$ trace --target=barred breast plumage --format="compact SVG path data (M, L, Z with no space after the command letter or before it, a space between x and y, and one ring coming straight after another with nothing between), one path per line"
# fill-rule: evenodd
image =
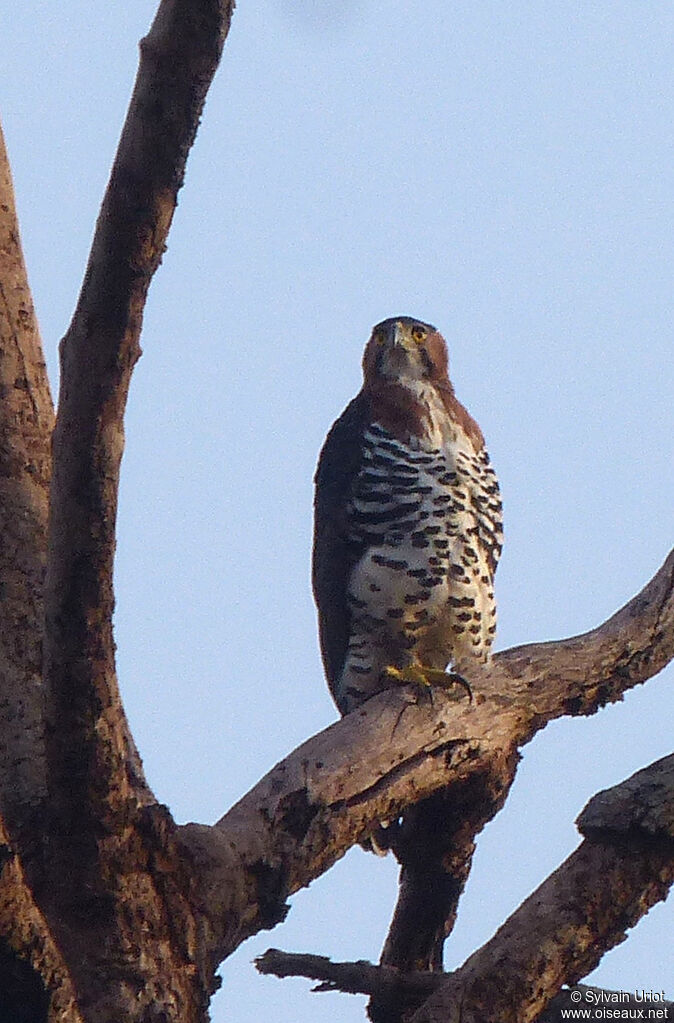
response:
M377 325L365 353L365 387L333 427L322 453L317 474L314 579L326 673L339 708L344 714L391 683L386 669L418 665L432 669L461 668L488 659L495 632L496 612L492 582L502 543L500 492L478 426L456 399L448 378L445 343L433 327L405 317Z

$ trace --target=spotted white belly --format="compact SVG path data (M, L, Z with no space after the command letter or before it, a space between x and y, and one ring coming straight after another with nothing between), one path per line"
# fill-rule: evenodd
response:
M352 543L364 552L354 566L349 583L350 640L338 691L340 704L345 711L386 686L381 674L387 666L403 667L413 662L441 668L470 659L484 660L488 656L495 629L495 609L489 551L484 542L485 531L480 516L488 512L493 476L487 458L480 459L464 441L431 448L405 446L376 424L365 434L365 456L354 490L349 516ZM496 485L495 507L500 510Z

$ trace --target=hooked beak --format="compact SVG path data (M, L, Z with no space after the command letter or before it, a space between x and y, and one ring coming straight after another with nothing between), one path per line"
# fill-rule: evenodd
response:
M391 339L393 351L403 351L407 353L413 351L415 347L410 338L405 335L401 322L394 322L392 329L392 334Z
M388 326L387 344L380 354L378 362L379 369L382 375L393 378L398 378L416 374L411 372L417 361L417 347L409 336L400 322L394 322Z

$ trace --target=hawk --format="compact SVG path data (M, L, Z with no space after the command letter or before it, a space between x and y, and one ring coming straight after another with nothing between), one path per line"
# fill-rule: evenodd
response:
M321 652L329 687L341 714L350 712L374 694L401 682L431 685L449 681L448 663L456 672L489 658L496 626L493 580L502 545L502 512L498 481L491 466L481 430L456 397L448 375L447 344L434 326L404 315L376 324L363 354L364 386L331 428L321 453L315 479L315 521L313 559L313 587L318 610Z

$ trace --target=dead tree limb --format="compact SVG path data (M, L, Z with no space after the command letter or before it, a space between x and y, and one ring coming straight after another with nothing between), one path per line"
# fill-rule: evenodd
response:
M132 800L148 798L140 764L127 727L117 688L112 631L113 594L112 577L120 464L124 445L123 418L132 370L140 354L139 340L147 291L162 258L186 164L208 88L219 61L234 5L219 0L163 0L147 37L141 41L141 59L134 91L99 217L80 296L70 327L61 343L61 388L54 435L46 590L45 679L47 694L47 753L51 783L50 802L70 830ZM72 750L79 751L74 765Z
M290 953L272 948L254 960L259 973L280 978L300 977L321 982L311 990L317 993L337 991L344 993L363 994L378 997L395 998L403 1011L422 1004L432 993L440 989L451 975L433 971L403 974L395 968L372 964L366 961L346 962L333 962L327 957L306 953ZM562 1020L575 1018L567 1011L586 1007L618 1006L623 1009L643 1009L650 993L640 988L616 991L580 984L564 988L547 1006L535 1023L562 1023ZM664 1011L660 1019L669 1019L674 1010L674 1002L666 1000L664 991L655 991L649 1004Z
M283 978L300 976L322 982L313 990L319 992L338 990L345 993L385 995L397 999L402 1006L417 1006L436 990L445 978L442 974L427 972L404 974L392 967L377 966L367 961L347 962L333 962L327 957L304 953L288 953L275 949L270 949L254 961L258 972Z
M40 803L46 790L42 728L43 706L41 684L41 642L43 611L42 593L46 554L46 530L51 463L49 446L53 420L53 408L40 339L21 247L10 169L3 136L0 128L0 537L0 578L3 584L0 605L0 672L3 684L0 699L0 787L2 811L13 820L19 808Z
M384 965L396 966L403 971L432 969L441 971L444 940L454 927L458 904L471 867L475 836L504 802L515 775L517 760L510 757L510 773L502 772L495 783L494 776L486 773L457 790L447 788L413 808L403 819L402 825L392 839L392 847L401 864L399 897L380 961ZM558 652L571 659L577 657L576 667L583 671L588 667L586 656L597 642L603 628L564 642ZM374 1023L389 1023L398 1019L394 1004L372 1002L369 1010ZM662 606L665 631L672 628L672 584L665 584L661 596L656 598L655 610ZM634 613L638 616L638 597L612 619L617 637ZM533 707L543 714L538 728L558 712L541 692L533 698ZM630 673L630 653L649 659L650 653L644 648L640 654L631 649L629 636L624 634L626 665L616 664L615 674ZM591 690L596 684L600 705L616 697L603 688L606 683L592 679L592 671L588 676ZM567 695L566 713L588 713L581 698L576 705L572 688ZM529 739L526 735L514 742L511 753ZM651 636L656 637L660 625L650 624ZM566 667L562 667L558 681L568 678ZM596 657L605 655L600 643L596 648ZM506 682L502 691L505 697L509 690ZM612 633L607 630L604 639Z
M558 1019L561 1008L578 1006L567 991L558 996L562 983L572 984L596 966L604 952L625 938L625 932L656 902L664 898L674 878L674 754L639 772L623 783L593 797L577 821L585 841L500 928L496 935L455 973L426 972L404 973L394 968L363 963L333 963L321 956L285 953L272 948L255 962L259 971L282 977L303 975L323 982L317 990L338 990L371 994L379 1004L394 1003L399 1014L418 1023L465 1023L521 1023ZM582 987L582 1006L610 1003L611 992ZM656 1008L666 1008L669 1003L659 1000ZM419 1010L413 1017L409 1007L418 1006Z
M403 1012L421 1004L434 992L439 990L452 975L431 971L403 974L394 967L378 966L366 961L346 962L333 962L327 957L306 953L290 953L272 948L254 960L259 973L280 978L300 977L321 982L311 990L318 993L339 991L343 993L362 994L395 999ZM615 991L577 983L571 988L565 988L551 1000L541 1015L537 1017L536 1023L562 1023L562 1020L575 1018L567 1012L580 1008L607 1007L637 1010L649 1005L662 1011L661 1019L669 1019L674 1011L674 1002L666 1000L664 991L651 992L632 987L632 992L625 990Z
M50 462L51 406L11 206L3 201L0 232L3 283L0 452L10 483L0 485L0 501L10 543L0 562L3 584L15 588L2 608L2 643L11 666L0 664L10 686L3 728L3 765L13 769L17 782L6 785L20 807L14 815L5 806L8 843L4 859L28 873L13 873L7 901L15 905L25 896L36 919L30 936L5 930L17 955L28 945L34 965L49 981L61 1020L139 1019L145 1005L153 1018L201 1020L213 984L212 965L192 938L197 926L178 883L179 864L164 872L154 860L154 836L171 829L161 808L148 823L154 800L145 782L118 693L112 632L112 579L119 470L123 446L123 416L132 369L140 353L139 338L147 289L162 257L188 155L230 23L234 0L162 0L148 36L142 42L138 77L98 222L78 305L61 349L61 390ZM152 935L153 954L139 954L140 934ZM51 468L49 519L47 527L47 487Z
M549 721L566 714L588 714L659 671L674 656L674 551L656 575L636 597L600 627L584 635L565 640L515 648L497 655L488 669L470 679L475 697L474 704L454 699L451 693L437 695L434 707L407 705L405 692L389 690L308 741L277 765L213 827L188 825L179 829L180 840L204 886L203 904L219 959L231 953L246 937L285 918L287 896L317 878L382 819L395 819L403 810L440 791L460 794L464 787L482 783L487 794L480 812L486 820L496 812L511 782L518 759L518 749Z
M43 736L42 653L43 594L50 471L50 438L53 425L53 408L37 324L23 258L10 169L3 135L0 129L0 538L0 887L0 987L3 1010L9 1015L30 1011L37 1020L45 1001L43 978L66 977L67 971L26 878L24 858L34 856L37 841L32 824L47 794ZM56 1012L66 1011L73 998L72 989L64 978L53 1001ZM41 974L29 964L37 949L43 970Z
M486 945L471 956L421 1007L413 1017L413 1023L526 1023L536 1020L564 983L573 984L597 966L604 952L625 939L625 933L657 902L664 899L674 879L674 754L637 773L626 782L593 797L577 821L585 839L581 846L528 898Z

